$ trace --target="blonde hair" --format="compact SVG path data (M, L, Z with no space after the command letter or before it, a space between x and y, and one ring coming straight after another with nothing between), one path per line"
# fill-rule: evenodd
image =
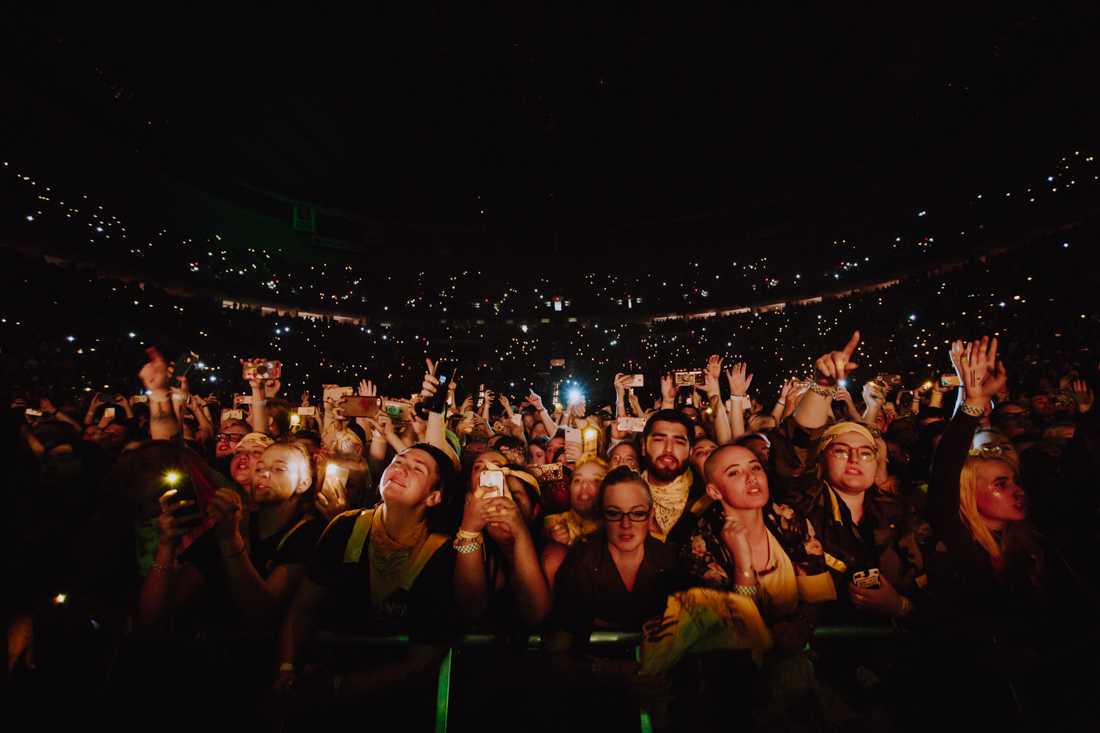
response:
M977 507L977 490L979 467L987 463L999 462L1009 467L1015 475L1016 467L1011 461L1001 457L992 456L970 455L964 463L959 478L959 508L960 518L970 531L973 538L989 555L995 566L1000 563L1003 554L1002 547L997 541L983 520Z

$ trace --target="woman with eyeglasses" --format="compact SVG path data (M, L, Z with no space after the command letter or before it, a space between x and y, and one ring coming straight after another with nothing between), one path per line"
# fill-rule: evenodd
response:
M815 362L816 378L793 415L774 432L772 453L775 499L808 519L820 544L837 592L837 602L823 604L823 623L872 624L911 617L917 607L924 583L923 554L914 529L913 514L900 497L878 489L875 478L887 475L879 459L884 446L865 425L854 422L831 423L832 403L838 382L859 366L850 360L860 339L857 331L842 350L823 355Z
M654 692L649 686L662 682L638 674L639 667L633 658L585 656L591 632L602 629L638 632L645 621L661 616L669 594L685 586L678 568L676 547L650 537L649 528L653 505L648 486L640 474L621 466L608 473L600 484L597 503L605 528L574 543L556 575L553 607L543 645L559 674L563 693L568 688L570 709L581 709L576 696L610 688L631 691L638 696ZM592 708L607 712L606 696Z

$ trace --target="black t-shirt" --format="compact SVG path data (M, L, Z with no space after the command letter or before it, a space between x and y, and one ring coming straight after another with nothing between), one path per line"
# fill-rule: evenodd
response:
M299 515L281 529L266 538L259 538L253 518L248 531L250 537L249 556L259 575L266 579L277 566L284 565L308 565L324 526L323 522L315 517ZM196 609L195 618L201 623L220 626L232 626L240 622L240 613L234 607L220 550L212 531L201 537L182 554L180 560L194 565L202 575L206 584L203 597Z
M678 547L647 537L645 543L645 554L632 591L627 590L609 552L606 534L599 532L576 544L569 551L556 576L554 607L550 626L586 638L594 628L609 628L637 632L646 620L659 616L664 611L668 595L684 586L678 566Z
M435 551L407 590L400 588L378 605L371 600L369 544L364 546L358 562L345 562L344 555L359 513L348 512L333 519L320 541L308 571L311 580L330 590L325 609L319 617L323 627L331 630L379 635L407 633L412 641L430 642L446 640L455 633L454 573L455 555L451 541L446 541Z

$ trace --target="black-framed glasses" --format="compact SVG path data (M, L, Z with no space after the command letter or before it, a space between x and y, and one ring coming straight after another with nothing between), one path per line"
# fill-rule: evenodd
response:
M602 510L603 515L606 520L610 522L619 522L625 514L632 523L640 523L648 520L650 513L650 509L640 509L627 511L625 512L620 509L612 507L607 507Z
M244 435L222 432L224 433L218 433L216 437L219 442L227 442L233 444L239 443L243 439Z

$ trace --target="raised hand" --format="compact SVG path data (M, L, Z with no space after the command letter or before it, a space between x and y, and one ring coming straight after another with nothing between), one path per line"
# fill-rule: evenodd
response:
M1072 383L1072 392L1077 402L1078 410L1081 414L1088 413L1091 409L1095 400L1093 391L1086 381L1079 379L1075 379Z
M704 389L708 397L717 396L720 394L720 377L722 373L723 359L717 355L711 355L708 359L705 369L705 382Z
M626 383L630 379L630 375L620 373L616 373L614 377L614 387L617 397L625 394L627 388Z
M506 395L502 394L498 396L498 400L502 406L508 418L510 419L514 413L509 399Z
M371 380L360 380L357 392L358 396L366 396L373 397L378 395L377 387Z
M826 386L835 386L839 380L847 378L848 374L859 366L850 360L860 340L860 334L858 330L853 333L845 346L839 351L833 351L818 358L815 363L816 378L819 384Z
M426 399L434 397L438 389L439 381L436 375L436 366L430 358L425 358L427 370L423 376L420 396Z
M743 362L738 362L725 372L732 396L745 396L751 384L754 375L747 374L747 364Z
M666 373L661 376L660 380L661 396L662 400L661 404L670 404L674 406L677 390L672 373Z
M1003 364L997 360L998 343L996 337L985 336L979 341L968 342L956 341L952 343L950 353L951 361L960 379L965 401L975 406L983 407L1006 387L1007 377Z
M528 401L536 410L540 412L545 409L544 404L541 397L532 391L529 390L529 393L527 399Z

